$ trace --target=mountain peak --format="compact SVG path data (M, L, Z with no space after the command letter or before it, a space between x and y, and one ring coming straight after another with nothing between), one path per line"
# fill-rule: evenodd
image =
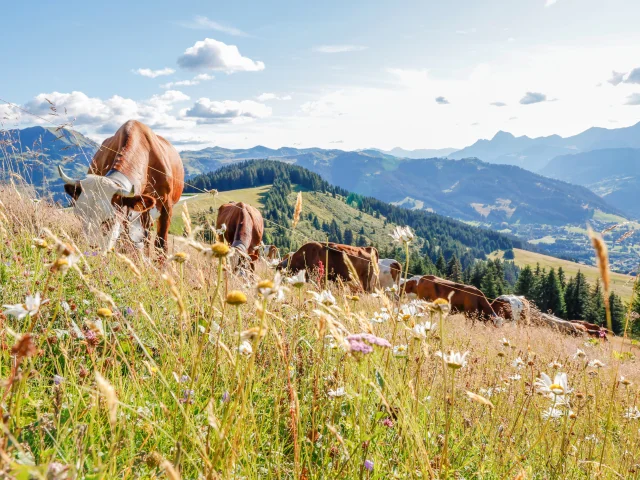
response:
M501 130L496 133L492 139L493 140L505 140L510 139L508 140L515 138L513 134Z

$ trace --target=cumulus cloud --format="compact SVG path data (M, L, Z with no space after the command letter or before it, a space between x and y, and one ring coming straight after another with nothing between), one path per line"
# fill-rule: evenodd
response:
M290 100L293 98L289 95L286 95L280 96L273 93L264 93L256 97L260 102L263 102L273 100Z
M633 93L627 97L627 101L624 103L627 105L640 105L640 93Z
M313 48L313 51L321 53L325 53L329 54L338 53L353 52L366 50L368 47L360 45L344 44L338 44L336 45L320 45Z
M199 74L192 79L184 80L173 82L171 82L161 85L161 88L165 89L169 89L174 87L187 86L193 86L198 85L202 82L211 80L215 78L214 76L207 74Z
M495 102L490 103L491 106L502 107L507 106L507 104L503 102L497 101Z
M198 123L240 123L244 121L270 117L272 109L266 105L251 100L235 101L230 100L220 101L214 101L207 98L199 98L191 108L185 109L181 112L183 117L196 119Z
M243 71L259 71L264 70L265 64L260 61L255 61L241 55L236 45L228 45L224 43L207 37L205 40L196 42L193 46L186 49L183 55L178 58L178 65L183 68L192 70L205 69L218 71L222 71L228 74Z
M634 69L627 75L625 79L625 83L640 84L640 67Z
M189 100L191 98L178 90L170 90L160 95L155 95L146 100L139 101L115 95L105 100L95 97L90 97L83 92L75 91L68 93L55 92L40 94L24 106L27 110L40 115L47 115L50 111L50 102L56 106L58 112L66 111L69 118L74 127L85 127L100 133L112 133L121 125L129 119L136 119L154 128L162 129L179 128L192 126L194 122L186 122L177 118L171 113L176 104Z
M441 105L445 105L450 103L446 98L442 96L439 96L435 98L436 103L440 104Z
M162 69L154 70L146 68L140 68L136 70L132 70L135 74L150 78L156 78L162 76L166 76L175 73L175 70L167 67Z
M180 22L180 25L184 27L193 29L214 30L234 36L246 37L248 34L237 28L219 23L204 16L195 16L192 21Z
M618 72L614 71L612 73L612 77L607 82L613 85L616 86L623 82L626 74L623 72Z
M527 92L521 99L519 103L525 105L533 104L543 102L547 100L546 95L538 92Z

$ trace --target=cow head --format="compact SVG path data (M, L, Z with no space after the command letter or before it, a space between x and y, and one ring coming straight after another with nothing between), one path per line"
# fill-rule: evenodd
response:
M65 174L62 168L58 166L59 173L64 183L65 192L71 197L75 214L81 218L89 243L97 246L102 249L111 249L120 234L123 222L127 216L136 212L140 213L148 211L155 206L155 199L148 195L135 195L133 189L127 190L118 182L108 177L90 174L80 180L75 180Z

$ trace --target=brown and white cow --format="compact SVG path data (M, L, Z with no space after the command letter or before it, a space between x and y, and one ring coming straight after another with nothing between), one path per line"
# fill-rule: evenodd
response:
M530 318L530 305L528 301L524 296L508 295L501 295L492 302L491 305L495 313L506 320L512 320L517 322L526 321Z
M379 284L382 289L394 287L392 285L399 285L399 281L402 273L402 267L400 263L393 259L381 259L378 261L379 271Z
M259 255L263 258L269 261L281 260L280 250L274 245L267 245L261 244L258 248Z
M226 229L224 235L225 239L232 247L249 256L252 270L255 266L255 261L259 258L257 250L262 241L264 229L264 223L263 218L259 211L254 207L246 203L233 201L219 206L216 224L216 228L220 229L224 223Z
M371 263L379 261L377 250L373 247L357 247L334 243L325 244L317 242L310 242L305 244L289 257L285 259L277 266L278 270L289 269L293 274L305 269L308 275L319 268L321 263L325 269L329 280L335 281L339 278L343 281L347 281L350 277L349 269L342 254L347 254L357 274L360 282L365 291L371 292L376 284L376 275Z
M60 166L58 167L65 191L73 200L74 212L81 218L90 243L96 244L103 249L113 248L124 223L128 229L129 237L135 245L141 248L148 242L151 223L151 209L155 208L159 214L155 246L166 254L168 234L173 207L180 199L184 185L184 167L178 152L166 139L157 135L147 126L135 120L130 120L120 127L114 135L106 139L93 157L86 178L75 180L66 175Z
M502 319L495 313L491 305L481 290L473 286L458 283L431 275L424 275L418 282L416 289L417 298L433 301L439 298L447 299L452 292L451 303L452 308L465 313L467 315L477 314L481 317L492 319L496 324L500 324Z

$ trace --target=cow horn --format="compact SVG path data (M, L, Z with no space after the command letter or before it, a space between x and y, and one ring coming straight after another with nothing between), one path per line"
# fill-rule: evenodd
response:
M133 185L130 190L122 189L119 190L118 193L120 196L125 197L134 197L135 195L135 189Z
M58 165L57 169L58 167L59 174L64 183L68 185L76 185L77 181L70 177L65 173L60 165Z

